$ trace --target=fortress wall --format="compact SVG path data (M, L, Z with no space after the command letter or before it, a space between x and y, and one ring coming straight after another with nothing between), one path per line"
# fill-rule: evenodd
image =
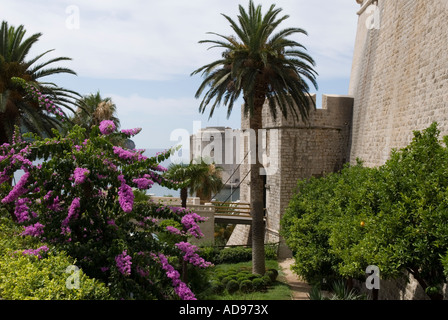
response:
M448 49L448 25L446 21L448 14L448 0L378 0L378 6L380 21L376 28L367 28L365 21L372 18L373 13L367 9L359 16L358 31L353 62L350 92L354 97L352 144L350 158L352 163L358 158L364 160L366 166L376 166L384 164L389 157L392 148L402 148L410 142L413 136L412 131L425 129L434 121L438 122L443 135L448 134Z
M270 165L266 180L266 242L277 242L281 240L279 236L280 220L297 184L298 179L309 178L313 176L320 176L326 173L341 169L344 163L348 161L349 155L349 148L350 126L352 118L353 98L348 96L322 95L322 108L314 109L310 112L308 123L298 121L290 115L286 120L279 112L275 121L270 114L268 103L264 104L263 115L263 127L266 131L266 138L263 144L266 148L266 154L270 159ZM249 202L249 180L247 176L240 188L240 199L244 202ZM243 159L249 147L248 140L241 138L241 154L239 158ZM247 157L240 169L240 176L242 180L250 167ZM248 121L242 112L242 120L241 127L242 131L248 127ZM315 95L311 97L315 102Z

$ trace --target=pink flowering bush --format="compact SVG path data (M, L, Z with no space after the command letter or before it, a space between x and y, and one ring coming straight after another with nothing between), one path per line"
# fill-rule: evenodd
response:
M55 137L45 139L29 133L25 139L15 139L14 143L0 145L0 203L14 222L22 228L21 237L31 237L42 244L37 251L27 250L26 254L41 254L46 251L44 245L49 244L73 257L85 274L106 284L112 296L117 299L196 299L188 280L182 278L182 267L186 263L192 268L202 269L211 265L197 254L197 248L188 244L188 237L202 237L199 224L205 219L187 209L165 206L148 201L136 201L133 190L149 190L154 183L177 190L180 185L163 177L165 169L158 164L170 156L171 150L153 157L144 156L142 150L131 150L114 146L111 141L118 137L124 138L134 134L140 130L118 132L106 122L92 129L90 137L86 139L85 130L76 126L65 137L54 131ZM25 173L14 186L9 181L13 174L20 170ZM167 220L176 221L176 227L167 228L162 222ZM174 244L163 239L177 239ZM36 165L38 158L41 163Z

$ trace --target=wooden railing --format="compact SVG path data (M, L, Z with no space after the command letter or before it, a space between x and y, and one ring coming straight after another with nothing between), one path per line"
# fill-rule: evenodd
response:
M233 203L226 202L212 201L213 206L214 204L215 210L215 214L224 215L241 215L250 216L250 204L248 203L232 202Z

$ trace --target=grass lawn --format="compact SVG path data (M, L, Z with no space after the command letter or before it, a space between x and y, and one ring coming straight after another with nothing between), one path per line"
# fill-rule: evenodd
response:
M230 295L226 290L221 294L216 294L208 295L204 300L291 300L291 292L289 286L284 281L284 276L281 270L279 270L279 265L277 261L273 260L266 260L266 268L273 268L278 270L279 272L277 279L273 284L269 286L267 290L263 292L257 292L243 293L238 291ZM215 272L216 273L220 271L227 271L231 269L244 269L251 270L252 266L252 262L241 262L243 263L231 264L219 264L209 270L211 278Z

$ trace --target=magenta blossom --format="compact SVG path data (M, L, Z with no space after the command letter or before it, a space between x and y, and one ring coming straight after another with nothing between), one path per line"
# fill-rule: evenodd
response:
M131 212L133 208L134 196L132 189L129 185L127 185L125 180L124 179L123 174L118 177L119 181L120 179L121 185L118 192L119 198L119 203L124 212L129 213Z
M194 294L186 284L180 280L180 275L178 271L174 269L174 267L168 263L168 260L164 254L158 253L159 262L166 273L167 277L172 280L172 284L174 288L175 293L183 300L197 300L194 295Z
M75 184L79 185L85 182L90 172L88 169L82 168L76 168L74 171L74 176Z
M22 254L25 255L30 255L37 256L40 260L42 257L40 253L42 252L40 251L47 252L49 251L49 248L46 246L42 246L36 249L29 249L22 251Z
M118 269L123 275L128 276L131 274L131 264L132 266L131 258L132 257L127 254L127 250L124 250L121 254L115 257L116 265Z
M26 226L24 231L20 234L24 236L28 235L34 237L38 237L42 235L44 231L44 225L40 224L41 223L36 223L36 224L28 226Z
M108 135L112 133L116 130L116 127L114 122L110 120L104 120L100 123L99 127L100 131L103 135Z
M132 129L125 129L121 130L121 133L125 134L126 136L131 137L136 135L143 129L141 128L136 128Z
M66 218L63 220L62 225L64 227L68 227L69 222L73 219L75 219L78 217L80 205L80 200L79 198L75 198L72 202L68 210L68 214ZM69 228L67 229L62 229L64 230L69 233L70 232L68 232Z
M146 178L139 178L137 179L133 179L133 181L137 186L137 188L143 190L151 188L151 187L154 183L154 182Z
M4 204L9 203L14 201L19 197L27 192L27 189L24 187L27 182L28 178L30 177L30 173L26 172L20 179L19 181L14 187L11 191L1 202Z
M198 250L198 247L187 242L179 242L181 243L176 243L175 246L185 253L184 258L184 260L194 265L199 267L204 268L208 267L212 265L212 263L206 261L195 252Z

